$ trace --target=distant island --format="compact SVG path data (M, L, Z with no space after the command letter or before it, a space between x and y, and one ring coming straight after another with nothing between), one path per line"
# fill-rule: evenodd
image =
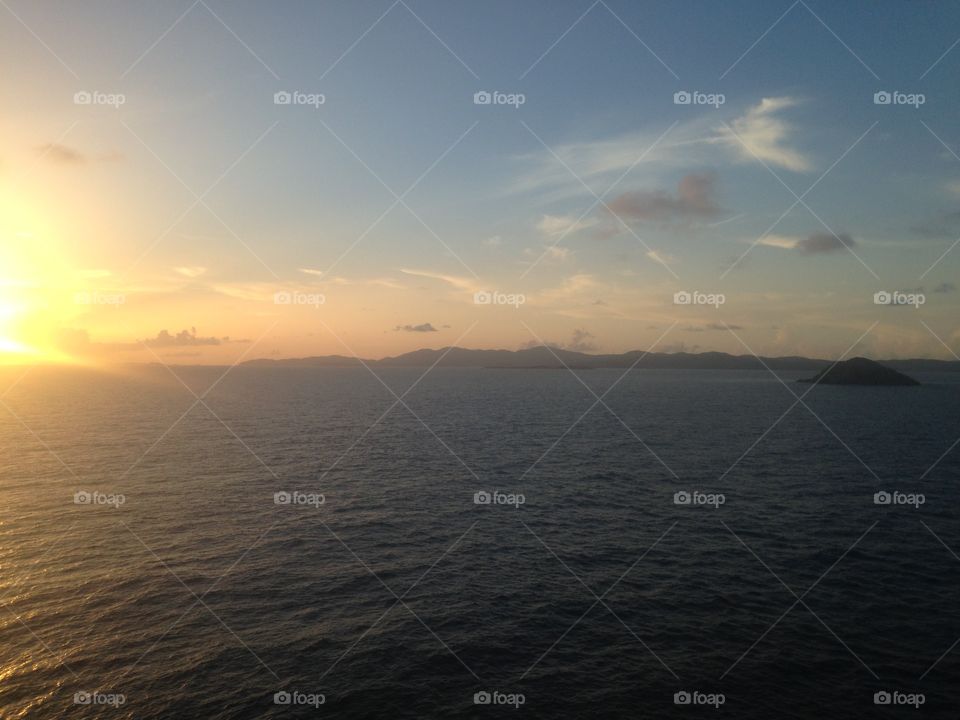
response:
M863 357L856 357L846 361L839 362L822 370L814 378L802 379L797 382L829 385L858 385L881 386L915 386L921 383L898 371Z
M543 346L518 350L485 350L454 347L418 350L393 357L371 360L339 355L284 359L257 359L244 362L244 366L316 368L321 367L356 367L364 363L372 367L429 367L435 364L444 367L506 369L569 369L582 370L609 368L624 368L704 370L763 370L820 372L830 367L833 361L795 356L758 358L752 355L735 355L719 352L688 353L684 352L658 353L635 350L617 354L592 354ZM929 371L960 372L960 362L929 359L905 359L901 360L884 360L878 367L906 372ZM858 358L870 364L874 361ZM836 367L847 366L840 362Z

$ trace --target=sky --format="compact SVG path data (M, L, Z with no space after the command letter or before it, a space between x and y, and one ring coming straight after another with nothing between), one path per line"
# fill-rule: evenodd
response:
M243 359L334 354L378 358L425 347L518 348L542 344L589 352L720 350L737 354L946 358L959 351L960 113L960 5L946 2L833 3L822 0L709 2L383 0L267 3L244 0L101 1L2 0L0 15L0 363L233 363Z

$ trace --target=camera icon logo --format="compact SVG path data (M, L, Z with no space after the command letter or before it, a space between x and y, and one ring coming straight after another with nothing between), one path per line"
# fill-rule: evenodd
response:
M286 691L279 691L273 695L274 704L279 705L289 705L292 701L292 697L290 693Z
M481 691L474 694L473 698L474 704L481 705L489 705L492 701L492 697L490 692L486 691Z
M689 305L692 301L692 297L691 293L685 291L681 291L674 294L673 299L674 304L679 305Z
M874 294L874 303L878 305L887 305L891 304L892 300L892 293L885 291L879 291Z
M480 305L488 305L492 303L493 296L491 292L485 291L479 291L474 293L474 303Z
M879 691L874 694L874 704L879 705L890 705L892 702L892 696L890 692L884 691Z
M687 505L691 504L692 499L691 494L687 491L679 491L674 494L673 500L675 505Z
M881 505L887 505L891 504L892 500L892 496L889 492L885 491L880 491L874 494L874 504Z
M274 503L277 505L287 505L291 504L292 498L291 492L283 491L278 492L274 493Z
M92 104L93 97L91 93L87 91L77 91L73 96L73 100L74 104L81 105L88 105Z
M473 100L475 105L488 105L492 103L492 96L490 92L486 91L479 91L474 93Z
M279 91L274 94L274 105L290 105L292 102L292 96L290 92L284 91Z
M487 505L491 504L492 500L492 496L489 492L480 490L474 494L474 503L478 505Z
M892 96L890 92L886 91L879 91L874 93L874 104L879 105L887 105L891 104L892 100Z
M692 96L690 92L686 91L679 91L674 93L673 99L674 104L681 105L687 105L691 104L692 100Z
M85 491L77 491L74 495L74 504L81 505L86 505L91 504L92 500L92 493Z
M74 694L74 703L82 705L89 705L92 700L92 696L90 692L84 691L79 691Z
M292 304L293 300L292 293L284 291L280 291L275 293L274 294L274 304L281 305L288 305Z
M680 691L674 694L674 705L689 705L692 701L692 697L690 693L686 691Z

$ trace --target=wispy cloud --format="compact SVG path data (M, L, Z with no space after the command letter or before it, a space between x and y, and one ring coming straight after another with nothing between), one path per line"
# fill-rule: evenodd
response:
M805 237L774 235L768 235L760 240L759 244L783 249L792 250L804 255L824 254L855 247L857 243L855 239L847 233L816 233Z
M400 272L408 275L427 278L443 282L457 289L472 292L482 289L477 281L473 278L465 277L414 269L405 268L401 268Z
M78 165L85 164L88 160L87 156L81 152L73 148L57 143L48 143L35 148L39 156L55 163L66 165Z
M183 276L189 278L196 278L202 276L207 272L207 268L200 266L183 266L179 267L175 267L173 271Z
M53 163L68 166L78 166L93 162L112 162L122 160L124 156L118 152L109 152L96 155L90 155L72 147L59 143L45 143L35 148L38 157Z
M564 143L517 158L522 170L513 183L506 186L509 193L539 192L546 201L555 201L589 194L584 183L598 194L605 192L615 180L633 166L642 167L646 177L666 176L684 168L695 168L731 160L738 163L761 159L772 166L804 172L812 168L812 161L794 146L797 129L781 117L784 112L799 104L799 99L787 96L764 98L755 105L730 110L725 121L718 121L717 110L706 109L697 117L676 125L664 136L665 127L646 128L611 137Z
M556 237L569 235L580 230L588 228L597 224L598 220L595 218L579 219L571 215L566 215L560 216L545 214L537 224L537 228L539 232L548 237Z
M778 116L782 111L798 104L798 100L790 97L763 98L759 104L748 109L746 113L732 122L729 128L725 127L720 130L720 139L730 147L743 162L754 162L758 159L771 165L798 172L807 172L813 167L811 161L797 150L789 146L793 133L793 126Z

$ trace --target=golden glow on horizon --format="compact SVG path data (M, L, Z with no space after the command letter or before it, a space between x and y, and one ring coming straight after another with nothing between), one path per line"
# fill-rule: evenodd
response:
M57 236L55 225L38 207L22 194L8 189L0 198L0 328L0 364L17 364L25 362L62 362L71 360L56 348L53 341L59 318L49 312L57 296L38 289L41 283L48 288L66 288L69 275L62 256L52 239Z

